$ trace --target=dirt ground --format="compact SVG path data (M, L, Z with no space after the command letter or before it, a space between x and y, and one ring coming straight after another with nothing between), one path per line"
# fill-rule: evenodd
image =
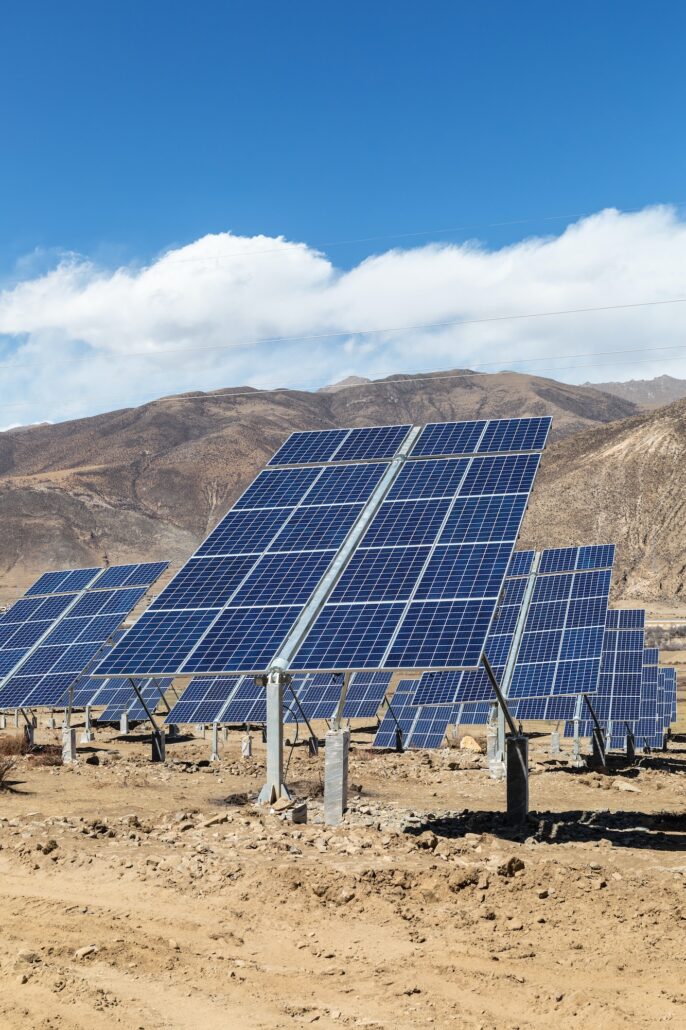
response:
M299 826L250 803L262 782L264 750L257 736L252 759L240 758L240 733L231 733L218 766L207 763L210 740L187 737L169 745L166 765L150 764L148 742L101 729L94 744L81 746L76 767L40 765L46 756L17 758L9 790L0 791L0 1026L4 1028L277 1028L315 1023L322 1027L549 1027L554 1023L596 1028L686 1026L686 935L686 736L676 735L667 752L644 757L634 767L614 763L607 774L572 770L567 760L551 758L547 734L531 739L530 825L514 832L503 822L504 785L489 778L482 756L451 748L421 753L371 753L368 734L356 733L351 755L351 808L344 824L332 831L321 823L322 756L310 758L302 747L293 750L287 778L299 796L308 797L309 822ZM59 738L40 721L36 740L44 745Z

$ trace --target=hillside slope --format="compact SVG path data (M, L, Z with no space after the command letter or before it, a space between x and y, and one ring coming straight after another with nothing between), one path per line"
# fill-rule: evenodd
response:
M636 412L636 405L590 388L565 385L551 380L509 373L484 376L462 372L375 382L368 386L343 386L328 392L226 390L164 398L146 405L80 420L0 434L0 598L13 596L45 568L149 558L183 560L223 514L268 457L292 430L338 426L553 414L555 440Z
M680 379L667 375L663 375L649 380L632 380L624 382L610 382L598 384L584 384L588 386L592 385L597 389L633 403L643 408L655 408L669 404L686 397L686 380Z
M595 541L615 542L618 547L615 595L625 600L663 599L670 602L682 598L686 585L686 399L656 411L581 433L547 449L524 526L523 546L557 546Z

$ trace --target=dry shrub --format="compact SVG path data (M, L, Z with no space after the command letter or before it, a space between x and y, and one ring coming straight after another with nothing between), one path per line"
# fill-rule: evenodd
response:
M14 770L16 763L16 759L13 757L8 757L0 759L0 790L4 790L8 788L9 784L8 779L8 775Z
M23 735L11 734L9 735L0 737L0 756L18 756L28 753L31 749Z
M62 762L62 750L60 746L56 745L40 745L34 749L30 756L31 764L35 766L61 766Z

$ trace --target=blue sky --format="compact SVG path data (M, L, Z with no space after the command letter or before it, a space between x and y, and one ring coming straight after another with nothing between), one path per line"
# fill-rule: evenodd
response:
M2 318L3 303L19 283L36 282L73 251L88 267L80 275L148 264L162 252L191 246L208 235L285 237L324 250L335 273L355 270L368 255L430 243L459 244L476 238L492 253L525 238L560 233L581 214L614 207L626 213L653 205L686 203L686 136L683 131L686 6L679 2L460 3L181 3L174 0L91 2L25 0L4 6L0 42L0 288L0 342L11 357L38 340L30 319ZM89 355L98 334L65 328L53 311L41 322L42 344ZM30 402L31 418L50 406L55 418L127 400L122 394L60 409L45 391ZM208 370L201 387L232 385L226 377L252 378L250 360ZM323 323L271 326L274 335L316 334ZM321 367L313 360L313 379L358 369L354 362ZM244 320L223 329L253 342L262 330ZM554 299L534 293L526 299L535 311ZM167 380L159 387L192 388L199 383ZM344 239L396 237L334 247ZM676 208L671 220L678 224L685 208Z

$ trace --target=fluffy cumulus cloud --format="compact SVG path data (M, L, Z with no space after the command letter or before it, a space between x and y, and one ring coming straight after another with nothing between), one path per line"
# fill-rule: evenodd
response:
M631 215L609 209L573 224L557 237L530 238L495 251L478 244L430 244L410 249L392 249L369 258L350 270L339 270L327 256L303 244L263 236L247 238L220 232L164 254L146 267L104 268L79 255L63 255L51 270L24 276L0 290L0 364L4 386L0 425L64 419L134 404L169 393L235 386L314 388L350 375L373 377L459 367L492 370L507 368L552 375L567 381L642 378L660 374L686 375L686 304L677 303L542 317L512 317L585 308L603 308L686 297L686 225L671 207L653 207Z

